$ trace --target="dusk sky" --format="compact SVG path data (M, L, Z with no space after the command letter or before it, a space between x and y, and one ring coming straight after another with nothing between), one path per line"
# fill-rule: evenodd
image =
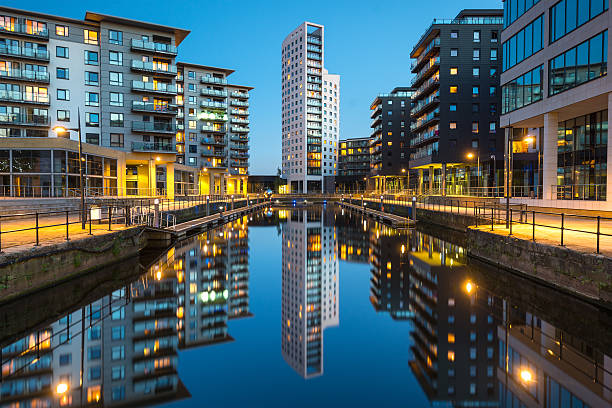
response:
M411 77L409 51L434 18L453 18L462 8L502 8L502 0L440 0L436 2L409 0L388 0L384 2L355 0L299 1L294 2L239 0L178 1L144 0L83 2L74 0L25 2L18 0L4 0L5 6L82 19L86 10L188 29L192 32L179 47L179 60L237 70L229 78L231 83L253 86L250 103L251 174L275 174L280 162L281 97L280 92L281 79L280 68L281 44L286 35L305 20L325 25L325 65L329 72L341 75L341 117L340 138L369 136L369 105L377 93L389 92L393 87L409 85Z

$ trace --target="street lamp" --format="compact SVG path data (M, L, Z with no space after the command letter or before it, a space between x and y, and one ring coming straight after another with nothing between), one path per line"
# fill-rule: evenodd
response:
M479 154L475 155L477 156L477 186L479 189L480 185L480 180L481 176L480 171L480 167ZM467 158L471 160L474 158L474 153L471 152L467 154Z
M81 219L82 229L85 229L85 226L87 217L85 203L85 195L83 177L83 167L82 163L84 160L82 153L81 127L80 118L80 109L79 107L77 119L78 123L78 128L66 128L62 126L56 126L51 129L58 135L61 135L70 132L70 131L77 132L78 138L79 173L80 195L81 197Z

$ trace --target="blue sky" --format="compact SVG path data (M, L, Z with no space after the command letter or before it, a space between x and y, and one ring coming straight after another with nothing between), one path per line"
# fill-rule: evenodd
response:
M281 127L280 64L281 44L285 36L303 21L311 21L325 25L325 62L329 73L341 74L341 138L365 136L369 134L369 105L377 93L389 91L396 86L408 86L411 77L409 51L434 18L452 18L463 8L502 8L502 0L443 0L429 1L407 0L388 0L381 3L375 0L277 1L253 0L208 0L190 1L144 0L83 2L74 0L24 2L20 0L4 0L3 5L82 19L87 10L189 29L191 33L180 46L179 59L190 62L235 69L231 82L255 87L251 99L251 174L275 174L280 164L280 131Z

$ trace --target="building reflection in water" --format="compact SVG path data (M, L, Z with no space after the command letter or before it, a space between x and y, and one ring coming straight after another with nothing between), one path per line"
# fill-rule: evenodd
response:
M337 254L337 239L334 218L334 211L323 207L286 210L283 215L286 220L282 228L282 352L284 360L299 374L306 379L323 375L323 363L324 331L327 327L339 325L339 274Z
M248 229L244 218L216 230L182 241L154 264L136 281L114 292L63 316L58 320L2 348L2 379L0 395L0 408L76 406L136 406L186 398L190 395L178 376L178 350L232 340L228 332L228 319L252 316L249 309Z

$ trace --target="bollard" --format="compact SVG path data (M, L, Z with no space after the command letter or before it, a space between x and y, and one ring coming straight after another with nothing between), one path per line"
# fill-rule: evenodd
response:
M69 241L69 212L67 209L66 214L66 241Z
M599 216L597 216L597 238L596 253L599 254L600 252L600 223L601 217Z
M92 235L92 223L91 212L91 208L90 206L89 213L89 235Z
M39 246L39 230L38 232L39 226L39 215L37 211L35 215L36 219L36 223L35 227L36 231L36 242L35 246Z
M564 246L564 213L562 213L561 216L561 241L560 246Z
M112 208L110 205L108 208L108 231L111 231L112 212Z
M532 241L535 241L535 211L532 211Z
M208 194L206 197L206 216L210 215L209 214L210 197Z
M512 209L510 209L509 216L509 234L511 237L512 233L512 225L513 221L512 216Z

